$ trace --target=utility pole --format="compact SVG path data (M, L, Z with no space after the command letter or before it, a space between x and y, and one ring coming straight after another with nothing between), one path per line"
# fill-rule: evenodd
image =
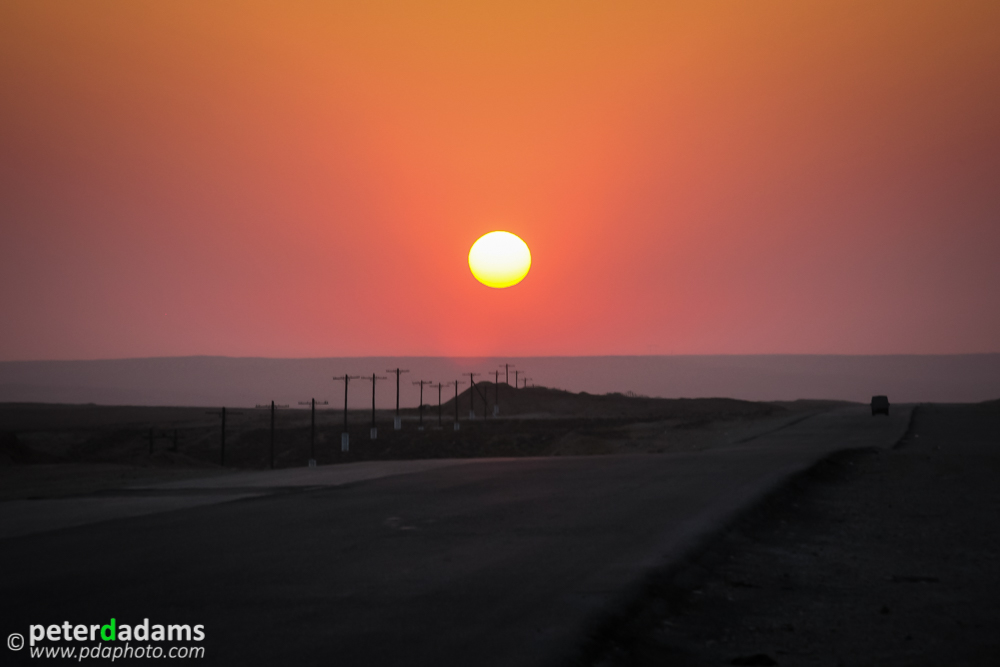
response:
M470 377L470 409L469 416L470 420L474 420L475 416L474 409L474 400L475 386L474 377L480 375L480 373L473 373L464 373ZM485 415L485 406L484 408L484 417Z
M518 379L518 375L520 372L519 370L515 370L515 386L514 384L515 389L520 387L519 386Z
M493 412L494 416L499 416L499 391L498 370L495 370L495 402Z
M374 372L370 378L366 377L363 379L372 381L372 417L370 433L370 439L373 440L377 439L377 431L375 419L375 391L377 380L382 379L387 379L387 376L377 376Z
M409 370L405 370L398 368L394 369L387 369L386 373L395 373L396 377L396 404L394 422L394 430L401 430L400 403L400 374L410 372Z
M347 426L348 424L348 393L349 381L352 379L360 379L360 376L352 376L345 374L342 379L338 376L333 379L338 380L343 379L345 384L344 407L344 419L343 430L341 440L341 451L345 452L349 451L349 435Z
M423 409L424 405L422 395L423 397L423 389L424 385L431 385L433 381L420 380L411 383L415 385L420 385L420 393L419 416L419 430L423 430Z
M311 405L310 436L310 456L308 464L309 467L316 467L315 450L315 411L317 403L316 399L314 398L309 401L299 401L298 405ZM329 405L328 401L324 400L320 405Z
M288 408L288 405L276 405L274 401L272 400L269 407L267 404L259 404L255 405L255 409L270 409L270 465L271 469L274 469L275 430L275 412L276 408Z
M505 363L504 365L505 371L505 383L509 385L509 370L510 368L514 368L516 366L513 364L509 364Z
M523 382L524 382L523 388L526 388L529 381L533 381L533 379L531 378L524 378Z
M442 426L442 387L451 383L442 383L438 382L440 383L430 385L432 386L436 386L438 390L438 408L438 427L441 428Z
M225 455L226 418L226 407L221 407L221 428L220 451L220 466L224 467Z
M226 422L227 410L223 406L220 411L209 411L205 413L220 416L221 416L220 450L220 466L225 466ZM243 414L240 412L231 412L229 414L236 415Z
M480 390L475 384L473 378L475 376L479 376L479 373L465 373L470 376L470 419L475 419L474 408L474 394L478 394L482 398L484 405L483 415L484 421L488 418L488 400L486 394Z
M460 430L458 396L459 398L459 385L463 382L456 380L455 381L444 383L444 386L455 386L455 417L453 425L453 430L457 431Z

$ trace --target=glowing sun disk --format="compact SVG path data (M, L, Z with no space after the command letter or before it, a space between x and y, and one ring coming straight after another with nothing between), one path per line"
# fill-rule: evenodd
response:
M531 257L528 247L518 236L504 231L493 231L479 238L473 245L469 254L469 265L474 276L483 284L495 288L505 288L516 284L524 278L530 269Z

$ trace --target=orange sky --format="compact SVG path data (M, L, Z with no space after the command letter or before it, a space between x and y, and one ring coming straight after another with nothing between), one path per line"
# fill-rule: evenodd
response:
M772 353L936 353L1000 351L1000 8L996 2L484 2L55 2L9 0L0 7L0 359L60 359L205 354L271 356ZM470 245L495 228L517 233L532 248L532 271L518 287L494 291L475 282L466 263Z

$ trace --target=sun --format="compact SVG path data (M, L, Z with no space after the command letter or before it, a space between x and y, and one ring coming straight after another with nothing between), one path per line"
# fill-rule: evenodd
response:
M531 263L531 256L528 247L517 235L504 231L493 231L479 238L473 245L469 254L469 266L475 278L485 285L494 288L506 288L519 283L528 273Z

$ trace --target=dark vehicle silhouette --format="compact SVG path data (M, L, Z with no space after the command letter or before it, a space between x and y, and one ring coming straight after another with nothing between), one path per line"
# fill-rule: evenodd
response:
M878 396L873 396L871 400L871 405L872 415L883 414L887 416L889 415L889 402L887 396L882 395Z

